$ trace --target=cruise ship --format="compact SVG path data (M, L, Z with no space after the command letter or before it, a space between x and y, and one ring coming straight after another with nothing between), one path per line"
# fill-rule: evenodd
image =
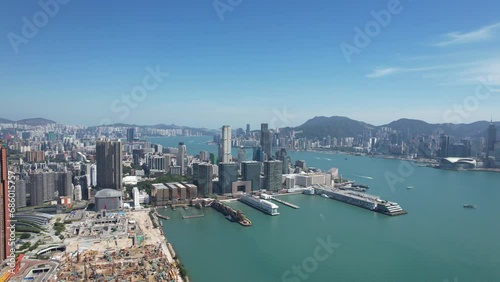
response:
M329 193L330 198L347 203L353 205L361 207L366 209L373 210L377 207L377 203L376 198L368 197L370 196L363 194L349 191L345 191L340 190Z
M279 215L278 211L278 206L266 200L260 199L250 195L242 195L238 200L246 204L264 212L270 215Z
M397 203L379 199L377 199L377 206L376 211L384 214L392 216L406 214L407 212L402 209L398 203L397 205Z
M381 199L376 196L371 195L347 190L333 189L320 189L320 193L328 195L332 199L333 199L353 205L367 209L387 215L392 216L407 214L407 212L401 208L399 204Z

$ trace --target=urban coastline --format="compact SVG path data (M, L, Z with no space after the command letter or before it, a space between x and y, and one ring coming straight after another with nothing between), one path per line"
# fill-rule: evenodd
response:
M457 170L484 170L498 172L497 163L496 128L492 121L486 132L488 137L484 147L474 157L466 139L459 143L451 143L450 137L442 134L431 137L414 136L420 145L397 140L393 145L390 140L394 136L377 132L366 137L318 138L299 137L296 133L272 129L264 122L258 130L233 129L228 125L223 125L220 132L214 132L212 143L217 152L201 151L190 152L189 144L181 141L188 136L206 136L206 132L189 129L156 130L149 128L121 126L74 127L48 123L44 125L4 126L1 156L2 186L2 259L3 265L0 281L93 281L129 279L133 281L189 281L188 271L182 263L182 253L178 255L168 240L170 220L202 220L207 209L213 209L229 221L246 228L254 228L256 223L241 210L234 207L230 202L237 201L268 216L278 217L301 208L296 203L283 199L282 195L299 194L332 200L329 204L349 205L353 209L364 209L366 213L378 213L388 216L406 215L405 203L398 203L370 194L368 185L343 178L338 168L334 167L324 171L301 159L292 160L290 151L302 151L341 155L332 163L348 162L350 157L369 157L399 159L423 166ZM164 146L145 137L154 135L180 136L176 146ZM386 155L380 152L386 147L399 154ZM426 140L438 145L432 148L424 146ZM177 208L184 212L181 219L176 214ZM428 149L412 152L416 147L424 147ZM434 157L428 159L423 152ZM248 160L247 149L252 153ZM347 151L338 149L349 146ZM463 205L471 209L475 205Z

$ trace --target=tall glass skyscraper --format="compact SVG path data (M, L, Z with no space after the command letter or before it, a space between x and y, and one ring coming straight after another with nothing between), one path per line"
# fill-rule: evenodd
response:
M270 191L276 191L281 190L282 186L282 161L273 160L272 161L268 161L264 162L264 189Z
M261 126L261 140L260 140L262 151L263 151L265 160L271 160L272 158L272 142L270 130L268 128L268 124L266 123L262 123Z
M102 189L107 188L118 190L122 190L122 146L120 141L98 141L96 145L96 152L97 174L97 185L98 189Z
M244 161L241 166L242 168L242 179L245 181L251 181L251 191L255 191L260 189L260 181L261 163L257 161Z

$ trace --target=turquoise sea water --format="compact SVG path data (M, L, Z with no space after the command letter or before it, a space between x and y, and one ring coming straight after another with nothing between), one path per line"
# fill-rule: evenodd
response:
M412 165L396 160L307 152L291 152L292 160L305 159L308 166L314 166L325 170L336 166L344 177L370 186L369 193L397 202L409 212L406 216L390 217L332 200L316 196L296 195L282 196L288 201L301 206L298 211L279 204L280 215L272 217L238 202L230 203L244 212L253 221L253 227L246 228L226 220L222 215L211 209L200 211L193 208L165 211L172 219L164 222L164 232L188 270L190 278L194 281L343 281L347 282L370 281L390 282L403 281L428 282L500 281L500 174L484 172L446 171ZM150 139L150 141L173 147L180 140L186 142L189 153L193 154L200 150L216 151L216 147L203 144L211 137ZM181 219L183 214L205 213L204 218ZM386 176L397 176L399 181L391 188ZM475 204L478 209L463 209L463 204ZM330 240L334 247L329 249L322 246ZM415 187L410 190L406 189L407 185Z

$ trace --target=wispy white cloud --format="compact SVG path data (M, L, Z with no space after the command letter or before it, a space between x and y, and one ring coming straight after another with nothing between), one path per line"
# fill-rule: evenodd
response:
M495 34L500 31L500 22L491 25L485 26L473 31L467 32L453 32L442 35L444 38L443 40L432 45L442 47L458 44L463 44L477 42L487 40L493 38Z
M366 75L366 77L371 78L376 78L390 75L401 71L400 69L396 68L376 68L374 71Z
M478 64L478 62L470 62L466 63L448 64L442 65L438 65L419 67L410 68L392 67L385 68L377 67L370 73L365 76L368 78L377 78L405 72L420 72L438 70L449 69L453 69L466 67L473 66Z

